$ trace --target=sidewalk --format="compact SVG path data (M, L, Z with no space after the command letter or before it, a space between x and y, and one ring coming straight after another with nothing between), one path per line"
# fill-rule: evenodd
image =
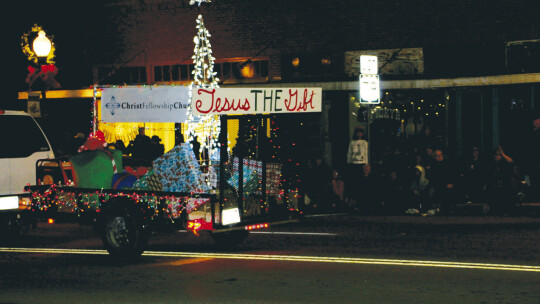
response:
M540 216L529 216L517 215L503 216L481 215L435 215L431 216L415 215L366 215L343 213L337 213L333 214L312 214L304 216L307 219L320 219L321 221L355 222L370 223L407 224L450 225L521 225L525 224L530 225L540 225Z

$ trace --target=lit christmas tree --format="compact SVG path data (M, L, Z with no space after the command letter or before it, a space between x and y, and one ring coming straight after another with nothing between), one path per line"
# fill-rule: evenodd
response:
M204 2L209 3L212 1L210 0L190 0L189 4L192 5L194 5L195 3L199 4L197 5L200 6L200 4Z
M209 40L210 34L205 27L202 15L199 15L197 21L197 34L194 38L195 47L194 48L194 54L192 58L194 62L193 79L195 80L191 83L190 98L190 107L192 99L192 90L195 88L215 88L219 87L218 83L219 79L216 76L217 72L214 72L214 58L212 54L211 45ZM211 159L215 156L219 155L218 149L219 145L218 141L220 130L220 118L216 115L193 115L190 108L187 121L188 131L188 142L192 143L196 136L200 141L201 151L207 151Z

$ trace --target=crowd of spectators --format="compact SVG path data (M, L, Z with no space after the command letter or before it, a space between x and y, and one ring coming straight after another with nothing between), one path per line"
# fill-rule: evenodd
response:
M355 212L363 214L381 214L396 215L409 213L414 214L456 214L456 208L467 205L486 206L483 210L496 215L510 215L520 203L533 200L540 201L536 191L539 185L536 179L531 186L531 178L537 173L539 152L534 146L539 140L538 133L540 126L535 129L532 145L531 158L526 160L515 160L505 152L501 145L483 155L477 146L472 147L469 154L461 158L449 158L444 149L428 136L421 136L411 145L395 145L387 150L381 161L375 164L351 165L338 169L329 167L319 157L308 164L304 180L307 210L311 212Z

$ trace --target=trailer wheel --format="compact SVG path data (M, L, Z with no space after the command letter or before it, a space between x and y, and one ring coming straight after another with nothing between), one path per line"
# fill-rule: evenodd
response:
M231 248L236 246L240 244L249 236L249 232L246 230L239 230L237 231L226 232L218 233L212 233L211 235L216 245L222 248Z
M142 226L137 219L137 215L129 209L123 209L113 210L107 215L102 232L102 240L105 247L111 256L118 258L134 258L138 257L143 253L148 241L148 234L144 231Z

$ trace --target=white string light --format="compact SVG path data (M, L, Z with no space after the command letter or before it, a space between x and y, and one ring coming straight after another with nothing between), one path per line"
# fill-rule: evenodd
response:
M201 140L200 144L202 149L207 149L210 156L214 155L218 155L218 141L220 130L220 118L216 115L193 115L191 110L192 96L192 92L193 88L219 88L217 74L214 70L214 58L212 54L211 45L209 40L210 34L205 27L202 15L199 15L197 19L197 34L194 38L195 47L194 48L194 54L192 58L194 62L193 81L190 86L189 99L189 106L187 123L188 129L188 141L190 145L196 136Z
M202 5L200 4L204 2L206 3L210 3L212 1L210 0L190 0L189 4L192 5L196 4L197 2L198 6Z

